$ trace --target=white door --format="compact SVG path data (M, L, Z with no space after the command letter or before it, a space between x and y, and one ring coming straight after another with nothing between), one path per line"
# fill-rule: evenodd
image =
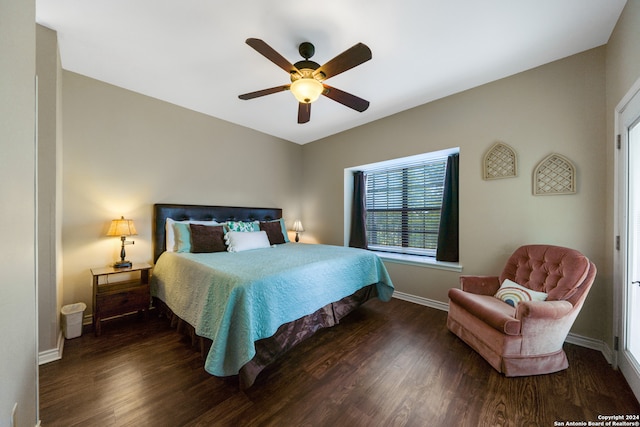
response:
M620 252L616 285L619 287L616 298L620 315L620 326L618 365L639 400L640 400L640 92L636 86L629 100L619 109L617 129L619 133L620 143L618 166L618 222L620 234Z

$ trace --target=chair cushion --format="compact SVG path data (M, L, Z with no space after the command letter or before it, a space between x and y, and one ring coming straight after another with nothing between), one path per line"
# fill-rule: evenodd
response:
M499 331L508 335L519 335L521 330L521 322L515 318L515 313L516 309L503 301L492 296L480 295L462 291L461 289L454 288L449 290L448 295L451 301L463 308L468 312L487 324Z
M575 250L558 246L540 245L526 245L517 249L509 259L500 277L500 282L508 279L535 291L544 292L548 294L547 300L568 300L577 292L578 288L583 282L589 271L590 262L584 255Z

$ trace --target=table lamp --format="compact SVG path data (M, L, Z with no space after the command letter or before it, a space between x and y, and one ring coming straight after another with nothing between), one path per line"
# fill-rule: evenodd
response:
M134 241L126 241L126 236L138 235L132 219L125 219L123 215L120 219L113 219L106 236L120 236L122 242L120 256L120 261L114 263L114 268L128 268L132 266L131 262L126 260L125 245L128 244L134 244Z
M299 242L299 233L300 233L304 231L304 229L300 220L296 220L293 225L293 231L297 232L296 233L295 238L295 242Z

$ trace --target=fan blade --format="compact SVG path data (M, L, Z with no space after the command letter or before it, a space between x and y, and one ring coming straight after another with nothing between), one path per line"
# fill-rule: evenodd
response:
M369 106L369 102L363 99L351 94L330 86L323 84L325 89L322 94L327 97L333 100L357 111L362 112L366 110Z
M298 123L301 124L309 122L310 118L311 103L299 103L298 118Z
M349 49L329 61L317 69L313 73L314 77L318 78L321 77L320 80L324 80L339 74L363 63L371 59L372 55L371 51L367 46L362 43L358 43ZM321 72L323 74L318 77Z
M267 44L267 43L260 39L252 38L248 38L246 41L247 44L253 48L259 53L268 59L288 73L295 73L300 74L299 70L285 58Z
M240 95L239 96L240 99L247 100L267 95L287 90L290 88L290 84L266 89L261 90Z

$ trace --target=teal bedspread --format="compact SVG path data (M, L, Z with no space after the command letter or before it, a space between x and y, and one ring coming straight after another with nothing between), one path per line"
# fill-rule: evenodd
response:
M206 371L217 376L237 375L241 367L255 356L255 341L272 336L280 326L314 312L327 304L337 301L370 284L376 284L379 300L388 301L393 293L393 286L386 269L379 257L370 251L336 246L289 243L269 248L233 253L163 253L155 265L152 277L152 294L164 301L173 312L193 326L197 334L212 340L212 346L205 362Z

